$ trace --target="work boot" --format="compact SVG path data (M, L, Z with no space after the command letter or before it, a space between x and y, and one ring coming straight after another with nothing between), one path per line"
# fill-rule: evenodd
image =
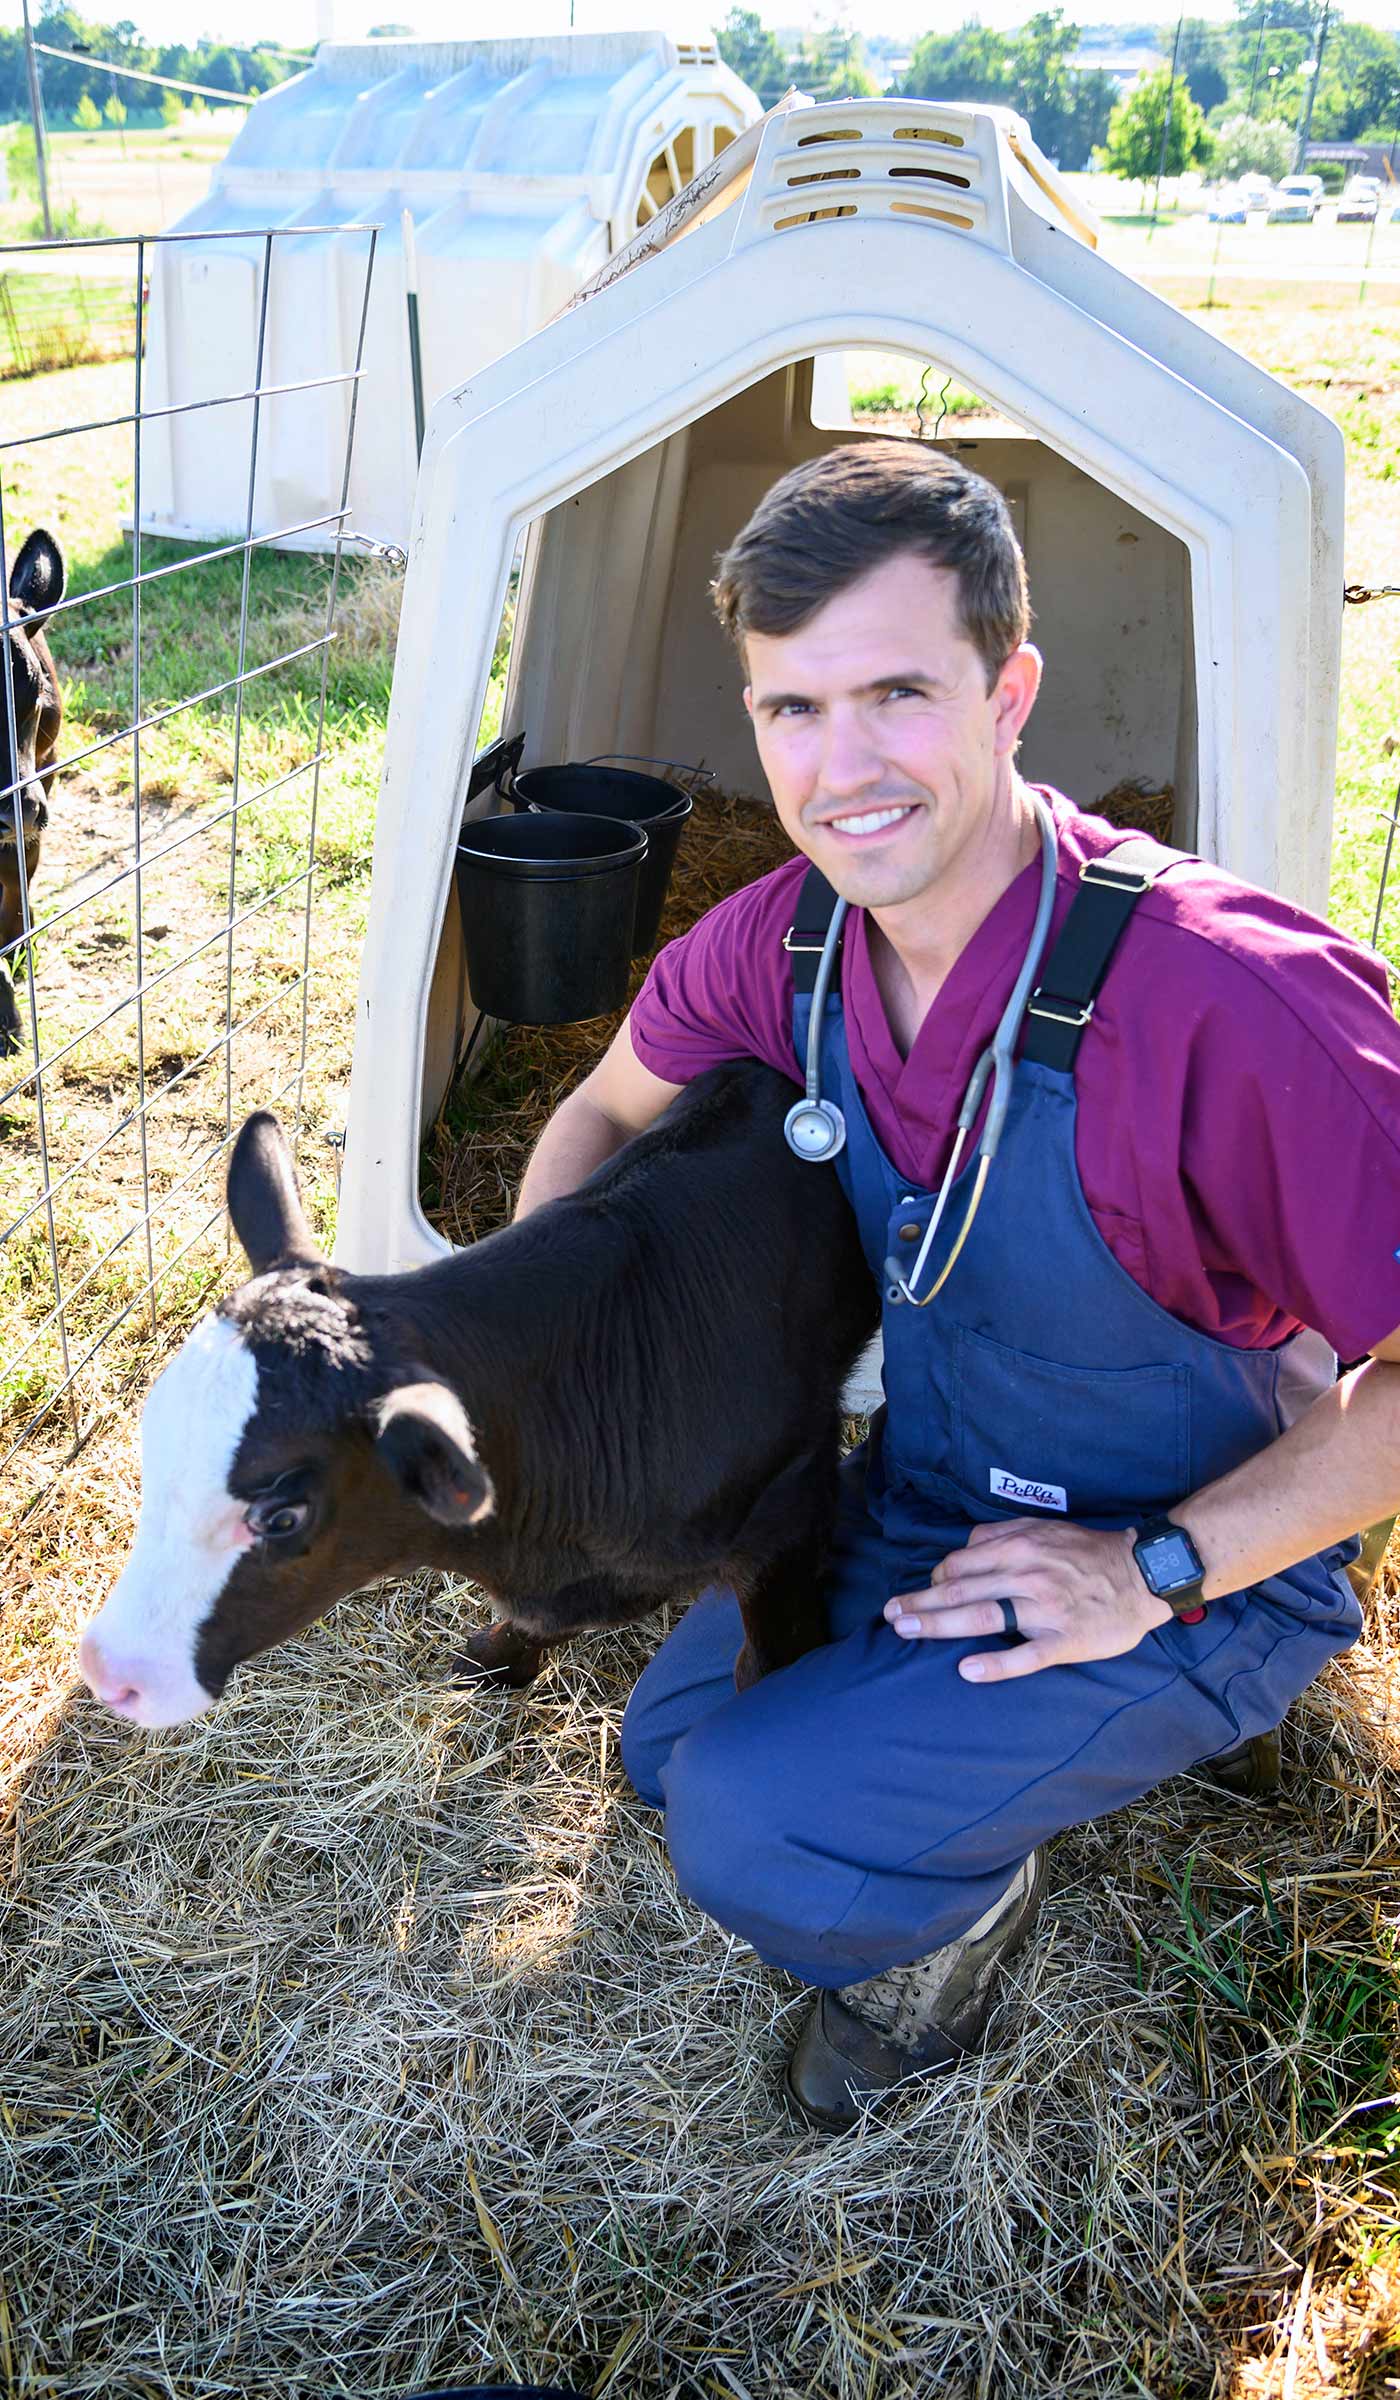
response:
M1281 1784L1281 1726L1243 1741L1227 1752L1201 1762L1203 1771L1220 1787L1237 1796L1255 1798L1277 1797Z
M1026 1942L1042 1902L1045 1877L1040 1853L1032 1852L995 1904L960 1937L911 1964L835 1991L821 1990L788 2064L784 2085L790 2102L808 2121L831 2130L844 2130L857 2121L862 2104L925 2069L952 2063L980 2043L995 2000L998 1972Z

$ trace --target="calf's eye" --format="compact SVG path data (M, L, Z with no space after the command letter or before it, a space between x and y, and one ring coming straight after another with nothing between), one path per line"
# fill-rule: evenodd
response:
M248 1523L253 1532L260 1538L276 1540L287 1538L303 1529L311 1512L308 1502L270 1501L262 1503L253 1503L248 1510Z

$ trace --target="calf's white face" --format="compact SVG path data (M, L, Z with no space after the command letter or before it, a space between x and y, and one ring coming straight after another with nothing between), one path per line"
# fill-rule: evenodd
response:
M151 1391L142 1420L143 1493L130 1562L78 1646L80 1670L95 1695L139 1725L162 1728L200 1715L218 1698L236 1665L299 1632L344 1596L389 1573L421 1565L462 1563L461 1538L492 1516L496 1498L457 1392L416 1357L413 1311L397 1306L394 1279L379 1279L370 1304L320 1256L302 1214L289 1155L274 1118L259 1114L243 1128L229 1163L229 1209L255 1276L198 1326Z
M93 1692L120 1714L148 1727L168 1726L203 1713L216 1696L202 1687L194 1671L198 1630L210 1616L240 1556L253 1544L246 1503L228 1488L233 1463L257 1403L257 1365L237 1326L214 1315L202 1321L152 1388L142 1418L142 1497L134 1552L107 1602L88 1627L79 1646L79 1667Z

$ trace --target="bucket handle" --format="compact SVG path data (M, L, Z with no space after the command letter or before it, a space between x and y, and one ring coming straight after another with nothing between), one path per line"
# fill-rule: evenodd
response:
M663 766L704 781L712 787L718 786L717 772L702 765L694 766L664 758L651 757L645 754L600 754L579 763L586 765L605 763L630 764L643 763Z

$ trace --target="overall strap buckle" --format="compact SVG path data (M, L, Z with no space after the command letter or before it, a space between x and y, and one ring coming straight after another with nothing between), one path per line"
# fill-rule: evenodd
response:
M1080 868L1080 882L1138 896L1151 888L1157 877L1150 873L1138 872L1128 868L1113 866L1111 853L1107 858L1086 860Z
M794 996L810 995L815 989L820 961L833 915L838 905L838 895L818 868L809 866L799 891L793 921L783 938L783 948L793 961Z
M1052 994L1045 993L1042 987L1036 987L1027 1006L1026 1014L1056 1025L1081 1031L1089 1023L1094 1011L1094 1002L1091 998L1086 1004L1078 1006L1071 1002L1059 1000Z
M1079 872L1079 887L1029 1004L1021 1056L1060 1071L1072 1071L1080 1041L1093 1016L1096 999L1134 908L1176 857L1147 836L1129 835L1109 853L1084 861Z

